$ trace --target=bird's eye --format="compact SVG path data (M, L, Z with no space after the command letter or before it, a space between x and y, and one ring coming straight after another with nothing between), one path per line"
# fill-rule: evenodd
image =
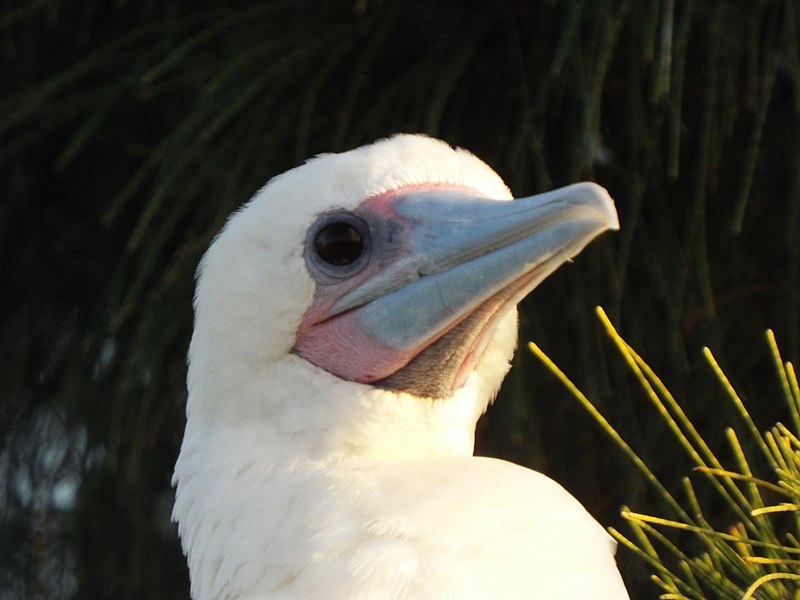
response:
M318 256L327 263L334 266L344 266L352 264L360 258L364 251L365 243L363 236L359 230L350 223L342 221L335 221L326 225L317 232L314 241L314 247Z
M366 221L353 213L344 211L340 212L322 214L307 232L305 256L310 273L319 281L329 278L339 280L353 276L364 268L370 262L371 244L370 230Z

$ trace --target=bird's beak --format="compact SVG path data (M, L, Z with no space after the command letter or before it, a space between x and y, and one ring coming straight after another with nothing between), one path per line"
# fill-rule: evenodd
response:
M460 341L470 346L464 353L475 354L494 322L565 261L576 255L590 240L607 229L619 229L614 203L604 188L592 183L580 183L539 195L506 202L478 197L473 191L448 188L412 188L386 194L364 201L357 212L369 225L372 236L370 263L361 275L345 285L318 285L317 298L300 328L295 349L297 353L342 378L368 383L385 382L387 387L393 387L391 378L471 315L484 314L470 329L477 330ZM462 383L465 377L463 357L448 382L434 396ZM339 350L347 353L347 359L327 358ZM344 348L331 348L340 341Z

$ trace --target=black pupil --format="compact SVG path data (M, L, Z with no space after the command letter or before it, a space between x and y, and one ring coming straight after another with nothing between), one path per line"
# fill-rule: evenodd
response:
M327 225L319 231L315 239L315 248L320 258L331 265L342 266L353 264L361 255L365 244L361 233L350 224L342 222L338 222Z

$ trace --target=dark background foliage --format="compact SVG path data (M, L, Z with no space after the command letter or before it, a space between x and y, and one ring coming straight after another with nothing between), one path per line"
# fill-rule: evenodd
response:
M772 326L787 357L797 357L800 340L800 126L798 6L794 0L579 0L419 1L405 0L85 2L0 0L0 264L3 276L0 333L0 598L187 598L187 572L170 519L172 469L183 430L185 356L190 330L194 270L204 249L227 215L270 177L319 152L344 150L398 131L424 132L472 150L500 173L518 196L589 178L604 184L616 199L623 229L595 243L523 303L521 340L534 339L584 388L667 484L674 486L689 468L603 336L591 309L601 303L624 334L665 378L707 436L720 438L724 424L735 422L701 361L700 346L711 345L765 427L782 417L762 333ZM478 451L529 465L561 481L603 522L620 526L618 511L623 502L641 511L665 511L601 431L527 351L520 351L500 397L479 426ZM623 549L618 558L634 597L655 596L644 567Z

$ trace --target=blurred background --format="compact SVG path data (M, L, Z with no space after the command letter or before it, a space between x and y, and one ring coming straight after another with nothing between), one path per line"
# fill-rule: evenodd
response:
M761 429L785 417L763 332L772 326L786 358L798 359L800 326L800 7L795 0L506 0L152 1L0 0L0 341L0 598L188 598L188 574L170 515L173 493L170 480L184 425L186 352L192 324L193 275L200 256L229 213L273 176L317 153L345 150L396 132L424 132L471 150L495 168L519 197L588 178L607 187L617 202L622 230L603 237L540 286L522 305L521 341L535 340L598 405L668 487L677 491L690 466L604 335L592 308L601 304L630 343L652 364L715 448L735 416L700 354L708 344L747 401ZM524 345L496 403L479 424L477 451L540 469L566 486L603 523L624 529L620 506L671 516L616 447ZM656 597L646 566L623 547L617 558L635 598ZM720 528L733 518L702 500Z

